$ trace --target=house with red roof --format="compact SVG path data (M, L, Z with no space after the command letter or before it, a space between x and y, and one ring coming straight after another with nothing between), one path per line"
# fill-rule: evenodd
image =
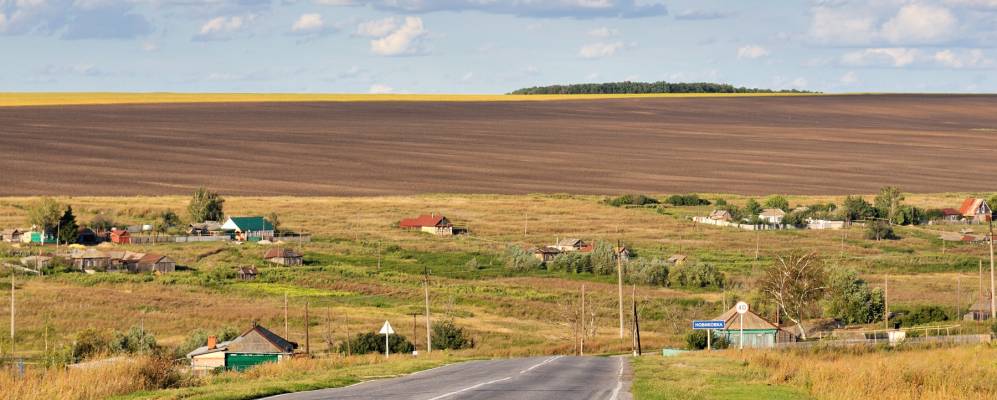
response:
M417 218L410 218L402 219L399 223L399 227L405 229L417 229L425 232L443 236L454 235L454 226L446 216L433 214L419 215Z
M993 211L984 199L980 198L966 198L963 202L959 210L964 218L974 223L990 222L992 217Z

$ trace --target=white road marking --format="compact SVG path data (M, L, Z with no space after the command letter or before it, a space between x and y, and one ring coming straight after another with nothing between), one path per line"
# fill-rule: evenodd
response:
M623 378L624 366L623 357L620 357L620 368L618 374L618 383L616 387L612 393L610 400L617 400L619 395L620 390L622 389L623 383Z
M487 382L482 383L469 387L452 392L440 395L427 400L437 400L441 399L461 393L467 391L491 384L504 381L511 379L511 377L507 377L498 379Z
M544 365L562 357L563 356L556 356L548 359L544 361L530 367L524 370L520 371L520 375L528 372L534 369Z

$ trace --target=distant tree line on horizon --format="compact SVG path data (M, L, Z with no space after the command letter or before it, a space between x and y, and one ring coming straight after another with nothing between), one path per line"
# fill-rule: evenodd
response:
M705 82L671 83L663 81L655 82L637 82L626 81L622 82L592 83L542 86L518 89L510 93L516 95L556 94L560 95L571 94L643 94L666 93L817 93L808 91L793 90L779 90L739 87L727 84Z

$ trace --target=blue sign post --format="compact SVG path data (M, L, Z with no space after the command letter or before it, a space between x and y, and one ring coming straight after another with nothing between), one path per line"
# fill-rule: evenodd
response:
M712 329L722 329L726 326L726 321L720 320L693 320L692 326L694 330L707 330L707 351L712 351L712 345L711 341L712 337Z

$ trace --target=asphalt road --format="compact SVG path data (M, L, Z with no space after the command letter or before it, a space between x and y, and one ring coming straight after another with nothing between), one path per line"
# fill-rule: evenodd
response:
M371 381L343 388L321 390L280 395L267 398L277 400L377 399L382 400L419 400L494 399L527 400L572 399L631 400L629 387L631 375L629 364L624 357L577 357L555 356L467 362L450 365L397 378Z

